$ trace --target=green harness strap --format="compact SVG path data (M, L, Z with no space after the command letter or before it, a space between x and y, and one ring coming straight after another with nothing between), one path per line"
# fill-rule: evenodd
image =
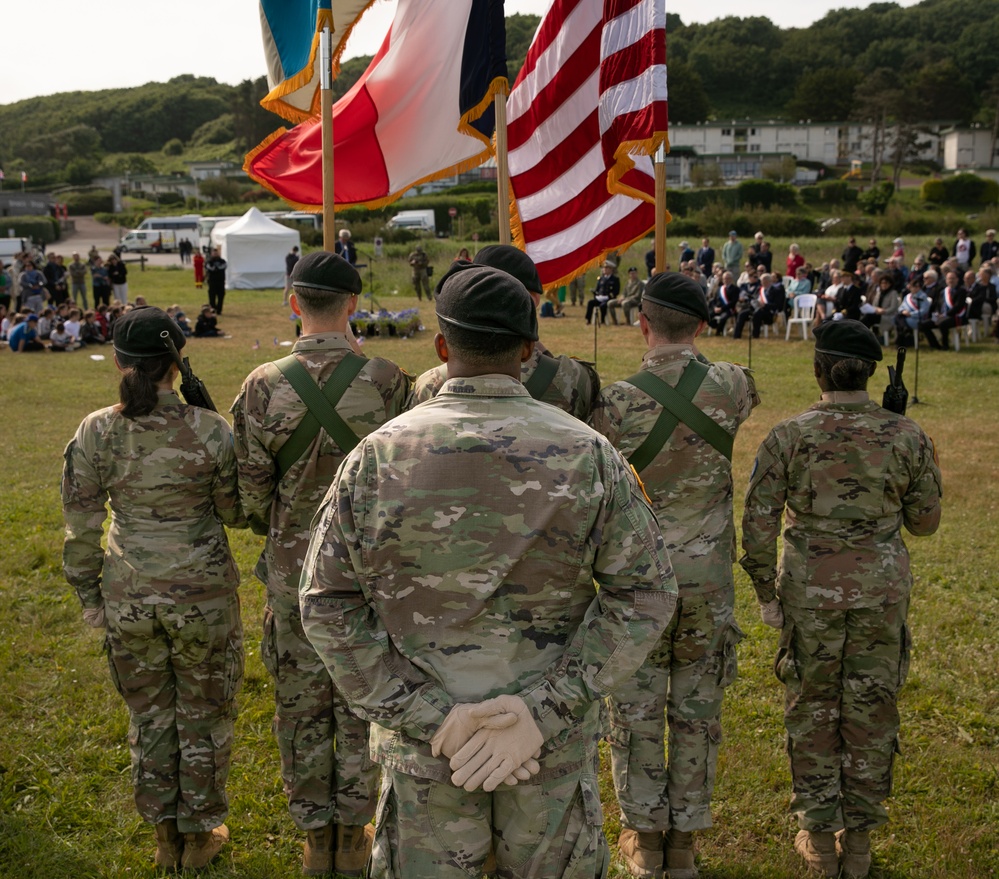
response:
M691 360L684 370L675 388L648 371L642 371L624 380L647 394L662 406L663 410L652 430L638 449L629 458L629 462L640 473L659 453L677 426L681 421L730 461L735 440L726 430L692 403L693 398L708 372L708 367L696 360Z
M294 354L274 362L309 409L291 436L279 450L277 456L277 464L280 478L299 460L319 434L320 428L324 429L346 455L358 444L359 439L334 408L350 384L367 362L366 358L349 352L337 366L321 389L306 369Z
M559 364L557 360L546 355L541 355L536 369L524 384L525 388L533 399L540 400L547 391L557 373Z

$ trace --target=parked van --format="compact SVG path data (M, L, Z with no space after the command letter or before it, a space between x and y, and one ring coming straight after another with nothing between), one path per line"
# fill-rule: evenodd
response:
M119 248L121 252L169 252L177 249L178 241L178 234L170 229L147 230L138 229L129 231L120 241Z
M435 214L433 208L424 210L412 210L402 211L393 216L387 224L389 228L398 229L408 229L412 231L421 232L435 233Z
M30 239L18 238L0 238L0 260L5 265L11 265L14 257L21 252L31 249L32 245Z
M189 214L180 216L156 217L147 217L137 227L137 231L156 230L169 230L177 233L177 240L187 237L193 242L197 240L198 222L202 216L195 214Z

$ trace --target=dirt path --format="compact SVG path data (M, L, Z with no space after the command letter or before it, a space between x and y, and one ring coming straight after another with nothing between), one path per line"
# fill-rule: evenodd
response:
M60 240L48 248L68 258L77 250L85 260L91 246L96 246L103 256L107 256L119 242L126 229L101 223L95 220L93 216L76 216L71 218L75 226L74 230L64 234ZM156 266L181 265L178 254L154 254L146 253L147 264ZM139 258L139 254L125 254L125 260L130 263Z

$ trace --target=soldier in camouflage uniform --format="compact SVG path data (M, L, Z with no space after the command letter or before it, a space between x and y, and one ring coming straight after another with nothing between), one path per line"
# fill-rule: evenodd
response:
M869 831L888 821L883 801L889 795L899 727L897 695L907 673L911 640L906 622L912 579L901 527L916 535L933 534L940 520L941 481L932 442L913 421L882 408L867 397L866 384L883 355L876 336L858 321L845 320L825 324L816 330L815 375L823 395L820 403L775 427L760 446L747 494L743 524L743 564L756 590L765 623L782 628L775 670L785 687L785 718L793 786L791 807L801 826L794 845L810 868L830 876L864 877L870 866ZM777 540L784 517L782 558L777 566Z
M351 713L303 631L298 602L298 586L314 516L346 452L324 431L316 431L297 459L282 473L278 456L302 422L309 408L276 363L266 363L250 373L232 407L241 502L253 531L268 536L255 573L268 589L261 656L275 683L276 712L273 724L281 754L284 785L293 821L307 836L303 861L307 875L328 873L335 862L339 874L360 874L370 849L364 828L374 814L379 770L368 758L367 724ZM341 257L319 251L300 259L291 272L291 308L301 316L303 333L291 350L318 384L325 385L351 352L348 318L355 309L362 282L356 270ZM334 407L354 435L353 443L402 411L409 392L409 377L390 361L377 358L359 362L360 369Z
M411 268L411 282L419 300L422 301L425 292L428 302L431 298L428 269L429 265L429 259L422 246L418 245L409 255L408 262Z
M602 390L589 422L637 466L651 499L676 573L679 595L676 623L650 656L635 678L642 698L631 703L617 696L610 700L612 766L623 826L618 848L631 874L647 878L661 874L665 831L667 875L679 879L696 878L692 833L711 826L710 807L721 728L723 690L736 677L736 645L743 637L734 618L735 531L733 517L733 487L730 458L681 418L662 444L641 451L660 418L671 417L662 404L627 379ZM693 341L707 325L709 310L700 285L678 272L653 275L642 296L640 326L649 348L641 368L675 388L693 360L703 364L704 376L689 401L732 438L758 401L750 373L731 363L706 363ZM666 716L669 722L668 765L663 762Z
M160 334L168 335L179 350L186 342L177 324L160 309L140 306L117 320L113 338L116 362L122 373L120 404L87 415L66 449L61 491L65 519L64 572L82 602L85 621L95 627L106 627L106 647L112 679L130 711L129 735L135 803L142 818L156 826L156 864L169 869L205 866L228 839L226 786L236 711L235 699L243 674L242 634L237 593L238 575L223 526L245 526L237 494L236 465L229 426L219 414L182 403L171 387L179 371ZM108 499L112 511L106 551L100 546Z
M434 340L438 355L447 363L449 378L438 395L366 437L341 468L316 522L302 580L301 599L306 632L349 699L372 722L375 753L384 770L373 854L372 877L458 879L494 870L504 877L603 877L608 864L595 766L600 697L625 686L673 616L675 583L656 520L625 463L609 443L573 417L531 398L517 378L537 335L537 317L525 287L501 270L464 263L452 266L436 300L442 331Z
M582 420L586 420L600 387L599 377L592 364L563 355L555 356L539 340L534 346L532 356L521 366L521 379L533 397L556 407ZM522 251L509 245L492 245L479 250L473 263L500 269L515 277L528 289L536 309L544 292L533 261ZM447 367L443 364L423 373L415 382L410 406L429 400L437 394L447 379Z

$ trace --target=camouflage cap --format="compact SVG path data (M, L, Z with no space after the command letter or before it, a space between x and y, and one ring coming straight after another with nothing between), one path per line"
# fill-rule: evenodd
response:
M137 306L128 311L115 321L112 332L112 340L115 351L121 354L132 357L147 357L160 356L169 352L165 340L169 338L178 350L184 347L186 340L182 331L176 321L159 308L152 306Z
M883 358L882 346L872 331L860 321L846 319L825 322L813 330L816 340L816 352L844 358L858 359L870 362L880 362Z
M437 287L436 310L439 321L474 332L507 335L533 341L538 339L538 321L533 302L523 283L504 271L488 266L476 265L461 261L452 264Z
M526 253L511 245L498 244L486 246L478 251L475 256L473 262L478 265L489 266L502 270L511 275L522 283L531 294L543 295L544 291L534 262Z
M290 276L293 288L305 287L347 295L359 295L363 289L360 275L352 265L340 256L326 251L316 251L301 258L295 265Z
M662 272L654 275L646 284L642 297L643 301L647 301L697 317L705 321L709 320L710 316L704 291L698 283L686 275L675 272Z

